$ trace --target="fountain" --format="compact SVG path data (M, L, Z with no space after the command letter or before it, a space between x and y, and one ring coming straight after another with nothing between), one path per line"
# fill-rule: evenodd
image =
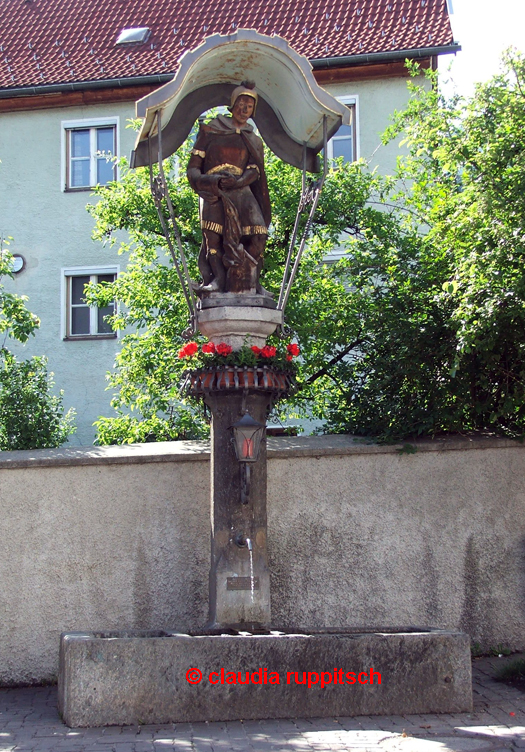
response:
M206 403L212 415L211 456L211 555L208 622L199 633L121 631L62 634L60 652L59 707L66 724L73 726L400 713L463 712L472 708L469 640L466 634L427 628L328 629L304 632L271 630L270 573L267 560L266 487L267 480L265 424L269 408L293 387L293 375L287 370L260 365L248 366L217 365L188 371L183 389ZM188 336L198 331L235 352L246 344L259 348L277 328L283 331L285 309L326 173L308 187L305 173L319 171L318 154L341 125L349 123L349 111L315 83L309 63L278 37L265 37L251 30L239 30L229 37L213 36L181 59L180 69L172 81L138 102L137 114L145 119L135 149L133 166L150 166L151 188L189 310ZM261 143L246 120L252 115L266 144L280 157L303 171L303 190L278 301L260 286L259 276L270 215ZM176 150L204 110L229 103L232 118L220 116L200 129L188 166L190 185L200 195L203 242L199 263L202 282L191 281L161 162ZM307 213L303 237L297 237L301 212ZM159 162L159 174L154 177L153 162Z

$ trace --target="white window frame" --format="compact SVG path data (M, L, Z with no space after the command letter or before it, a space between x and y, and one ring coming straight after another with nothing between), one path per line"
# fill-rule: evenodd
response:
M343 104L353 106L353 113L352 126L354 130L354 140L355 148L354 161L357 161L360 157L360 133L359 124L360 120L359 113L359 95L345 95L343 96L336 96L336 99ZM338 138L337 134L327 143L327 156L330 162L332 162L334 158L333 153L333 140Z
M106 275L113 274L117 277L121 268L117 265L109 266L71 267L61 268L61 330L60 335L62 340L69 341L86 340L109 339L118 339L119 333L114 331L109 333L97 333L98 323L98 306L90 306L90 333L73 335L69 333L71 326L71 306L69 300L69 288L68 279L72 277L85 276L89 276L91 281L95 281L94 278L100 275ZM118 313L118 307L115 302L115 313Z
M120 139L119 116L114 117L82 119L62 121L61 126L61 192L69 192L90 191L96 184L96 171L97 155L96 142L96 129L104 127L114 127L115 131L115 145L116 153L112 156L118 156L120 153ZM74 187L70 186L70 173L71 165L69 139L70 139L70 132L76 130L86 130L91 129L90 162L90 167L91 185ZM115 180L119 179L118 165L115 168Z

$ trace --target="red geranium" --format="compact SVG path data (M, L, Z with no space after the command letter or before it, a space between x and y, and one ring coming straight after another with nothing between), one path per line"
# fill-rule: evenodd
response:
M214 354L216 351L216 347L214 343L213 342L209 342L202 345L202 352L205 353Z
M261 354L261 348L260 348L256 346L251 346L251 348L250 348L255 355L258 356Z
M276 347L266 345L266 346L262 348L261 352L261 356L267 358L271 358L275 356L276 354Z
M232 348L231 346L226 344L227 343L220 343L216 346L216 350L218 354L222 356L226 356L230 354L232 352Z
M286 356L286 360L288 361L292 361L293 360L293 356L289 354Z
M295 343L293 343L287 345L287 350L289 354L293 357L293 356L297 356L300 354L300 350L299 346Z
M197 353L199 348L197 342L188 342L178 353L178 357L182 359L183 358L191 357Z

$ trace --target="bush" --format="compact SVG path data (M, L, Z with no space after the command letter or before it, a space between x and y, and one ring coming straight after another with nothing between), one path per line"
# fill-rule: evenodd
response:
M197 439L206 438L208 434L208 427L199 415L181 407L169 417L151 416L147 418L139 418L129 415L120 415L116 417L107 418L101 417L94 424L97 429L96 445L111 445Z
M47 358L37 356L19 362L14 355L4 348L1 354L2 361L0 369L0 450L14 450L59 447L74 431L74 412L71 408L64 416L61 391L58 396L52 393L53 385L52 374L47 373Z

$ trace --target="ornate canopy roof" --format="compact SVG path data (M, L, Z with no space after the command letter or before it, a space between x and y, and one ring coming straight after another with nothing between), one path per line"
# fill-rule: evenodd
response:
M182 56L179 70L171 81L137 102L137 116L145 119L136 143L133 166L143 166L149 163L148 139L150 139L152 157L156 162L158 153L157 119L160 111L163 159L172 154L188 136L197 118L210 108L229 104L232 90L246 78L255 81L259 100L254 120L262 137L272 151L285 161L299 168L303 167L303 146L306 146L306 168L310 171L318 171L318 152L323 148L323 125L325 118L328 139L334 134L342 124L350 125L350 110L315 82L309 60L294 51L285 40L277 36L268 37L250 29L240 29L235 33L227 36L215 35L208 37L200 46Z

